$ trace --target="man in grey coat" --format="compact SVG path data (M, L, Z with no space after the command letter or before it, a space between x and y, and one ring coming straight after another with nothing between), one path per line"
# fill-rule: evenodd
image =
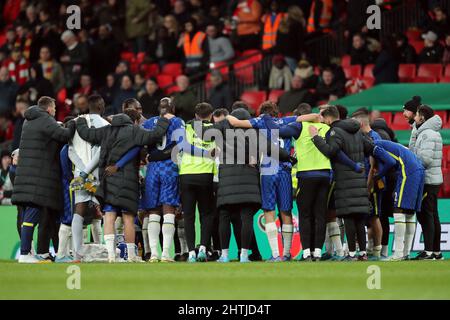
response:
M418 220L422 227L425 246L425 250L418 255L415 259L420 260L427 260L442 259L442 255L440 250L441 228L438 212L438 194L443 181L442 168L441 170L443 144L441 135L439 132L442 126L442 120L438 115L434 115L433 109L426 105L421 105L417 111L409 145L410 150L420 159L425 169L425 181L421 213L417 213Z

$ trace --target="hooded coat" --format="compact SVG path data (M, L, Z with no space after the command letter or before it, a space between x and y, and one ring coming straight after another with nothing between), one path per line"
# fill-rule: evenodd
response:
M100 186L98 187L95 195L102 205L107 204L126 210L127 212L136 213L138 209L139 189L139 180L138 175L139 163L139 159L137 158L127 163L114 174L110 176L105 176L104 173L107 166L113 165L128 151L136 146L152 145L158 142L166 132L170 122L164 118L160 118L156 126L153 130L149 131L133 124L132 120L126 114L118 114L112 118L111 125L99 128L88 128L85 118L78 118L77 123L77 131L81 138L93 144L101 145L99 168Z
M63 143L67 143L74 133L75 129L75 122L68 122L68 128L61 127L52 116L37 106L32 106L24 114L26 120L23 125L20 143L20 155L17 167L14 188L12 198L12 203L16 205L25 206L34 206L47 207L59 211L62 207L62 199L61 178L59 156L60 148Z
M439 131L442 127L442 119L437 115L435 115L427 120L418 129L414 123L409 148L414 154L416 154L421 161L425 169L425 184L435 185L439 185L443 183L443 178L441 164L442 166L443 146L442 138Z
M372 143L361 133L359 123L352 119L334 121L325 141L321 136L314 136L313 141L317 148L326 156L331 159L335 157L340 149L341 150L354 162L364 163L365 156L369 156L373 147ZM334 161L333 166L333 173L336 184L335 191L335 204L338 217L354 214L369 214L369 202L368 198L366 177L364 172L360 173L356 172L345 165Z

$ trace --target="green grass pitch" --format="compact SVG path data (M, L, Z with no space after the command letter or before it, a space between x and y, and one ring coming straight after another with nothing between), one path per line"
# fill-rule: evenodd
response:
M138 264L78 264L81 272L81 288L77 290L68 290L66 283L69 276L66 272L69 265L57 264L35 265L20 265L16 262L0 261L0 299L203 299L434 299L450 299L450 261L368 262L355 262L351 263L337 262L304 263L296 262L271 264L267 263L252 263L248 264L230 263L226 265L213 262L190 264L185 263L159 264L142 263ZM367 268L372 265L380 266L381 289L367 289L367 281L369 276Z

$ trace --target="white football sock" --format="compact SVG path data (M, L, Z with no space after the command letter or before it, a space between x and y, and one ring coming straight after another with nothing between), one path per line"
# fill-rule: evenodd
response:
M204 245L200 245L199 249L199 253L200 252L206 253L206 247Z
M162 256L165 257L170 257L170 253L169 252L173 242L175 229L175 214L164 214L163 221L162 231L163 237L163 245Z
M187 253L189 251L188 248L185 236L184 219L180 219L182 220L178 220L177 227L178 238L179 238L181 254Z
M332 242L329 236L328 229L329 228L326 228L325 239L324 243L325 247L326 254L333 255L333 247Z
M309 249L304 249L303 252L303 258L306 258L311 255L310 249L308 248Z
M345 229L344 220L341 218L337 218L336 222L338 225L341 238L341 243L344 243L345 239Z
M373 256L376 257L380 257L381 252L382 248L382 246L380 245L376 246L374 246L372 253Z
M425 251L425 252L428 256L432 254L434 252L430 251Z
M405 256L409 256L411 251L415 233L416 227L416 216L414 215L405 215L406 217L406 223L405 238L403 254Z
M149 239L148 230L149 217L144 217L142 225L142 233L144 245L144 254L146 254L150 253Z
M372 254L374 247L374 243L373 239L368 239L367 250L368 253L371 254Z
M161 229L160 223L161 217L160 215L154 214L150 214L149 218L148 227L148 231L149 243L152 256L158 257L158 249L159 237Z
M399 258L403 257L405 245L404 243L405 239L406 225L406 215L402 213L394 213L394 224L395 222L394 229L394 256Z
M382 256L386 257L388 256L388 252L389 246L387 245L382 245L381 254Z
M242 248L241 251L240 258L248 259L248 250L250 249L246 249Z
M354 257L356 253L355 251L349 251L349 255L350 257Z
M73 216L72 225L71 230L72 228L72 237L74 253L74 258L77 259L81 259L80 254L83 244L83 226L84 218L78 214L76 212Z
M88 232L87 226L83 226L83 231L82 235L83 235L82 239L83 239L82 243L89 243L90 241L89 235Z
M341 240L340 228L337 222L330 222L328 223L327 224L327 231L330 239L332 243L337 256L344 256L344 252Z
M105 242L108 253L108 259L111 260L115 260L116 255L115 244L115 235L113 234L105 234L104 237Z
M115 221L115 228L116 240L116 244L125 242L124 234L124 230L123 221L122 217L117 217Z
M322 254L322 249L320 248L315 248L314 253L315 254L313 254L315 258L321 258Z
M290 254L292 244L293 232L293 225L291 224L283 224L282 227L283 248L283 256L289 256Z
M101 244L102 230L101 224L101 220L99 219L93 219L92 222L91 226L91 230L93 238L95 244Z
M71 226L66 225L61 223L58 235L59 241L58 249L57 258L61 258L65 256L69 256L69 242L71 231Z
M278 236L278 229L275 222L269 222L271 223L266 223L265 228L266 233L271 250L273 258L275 258L279 257Z
M191 250L193 251L189 251L189 258L196 258L196 254L195 250Z
M128 256L128 260L131 261L135 259L136 255L136 247L134 243L126 243Z
M222 249L221 252L221 256L225 257L227 258L229 254L229 249Z

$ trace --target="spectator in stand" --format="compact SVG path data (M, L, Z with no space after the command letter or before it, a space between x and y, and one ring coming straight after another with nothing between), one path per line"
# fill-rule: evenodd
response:
M365 66L365 65L373 63L374 59L373 55L369 50L366 45L366 41L362 35L362 34L358 33L353 36L352 47L350 51L351 61L351 65L360 65Z
M89 112L88 100L88 96L87 96L83 94L76 94L74 97L74 108L72 112L72 115L75 116L86 114L90 113Z
M180 29L180 25L174 15L166 15L164 18L163 22L163 26L167 29L169 36L178 40L181 31Z
M28 60L30 57L31 50L33 39L33 35L29 25L26 23L19 23L16 27L16 37L14 47L19 49L22 53L22 57Z
M318 35L331 32L331 27L333 15L333 0L313 0L312 3L308 20L307 26L307 30L308 34L313 35Z
M14 47L16 35L14 28L10 27L10 28L6 30L5 34L6 40L4 44L0 47L0 55L3 55L4 58L8 57L13 49ZM0 56L0 62L3 60Z
M10 145L13 137L13 124L11 120L8 118L10 118L9 114L8 116L4 115L0 115L0 150L5 149L10 149Z
M381 51L376 60L373 70L373 75L375 78L375 84L388 83L395 83L399 82L398 72L399 68L400 55L394 39L389 37L382 40Z
M185 1L181 0L176 0L173 5L173 9L172 13L173 15L180 24L183 25L190 19L190 15L188 11L187 10Z
M184 34L180 38L179 46L183 48L185 60L184 67L185 65L185 73L189 75L193 75L205 68L207 63L205 58L205 49L206 43L205 39L206 37L205 33L198 29L196 20L191 18L185 24L185 30Z
M447 14L441 7L435 7L433 10L434 18L431 22L429 27L428 29L433 31L437 34L439 39L444 39L445 35L449 32L450 32L450 24L448 19Z
M181 61L182 57L182 51L178 48L177 44L179 39L178 32L174 33L174 32L170 33L166 27L163 26L158 29L157 36L157 40L154 45L150 50L150 56L158 62L161 67L168 63ZM167 17L174 17L172 16L167 16L164 21L166 21Z
M341 97L345 96L345 83L340 82L335 80L335 78L332 69L326 67L322 72L321 76L321 80L318 84L316 88L316 97L318 101L326 101L326 103L336 100Z
M125 15L124 2L115 0L108 0L107 2L101 5L98 11L98 18L100 25L110 25L112 29L112 34L118 43L123 43L125 39L124 29Z
M0 115L7 115L13 110L16 97L18 89L18 85L10 79L9 73L7 67L0 67Z
M15 117L16 119L14 123L13 140L11 144L11 150L15 150L15 149L19 148L22 129L23 124L25 120L24 115L25 111L29 108L29 104L26 100L22 99L18 99L16 102L16 108Z
M164 96L163 92L159 87L155 78L151 77L152 78L147 79L145 83L145 90L142 96L139 99L140 104L141 102L142 108L143 116L148 119L155 116L159 116L159 112L158 108L161 100Z
M443 48L438 41L438 37L436 33L432 31L428 31L428 32L422 35L422 37L424 40L424 47L420 53L418 59L418 63L441 63L443 55Z
M43 46L48 47L54 58L59 58L62 53L64 49L64 45L61 41L59 35L60 33L55 24L51 21L50 16L50 10L44 8L39 11L39 23L36 27L34 33L31 49L30 58L31 62L34 62L40 59L40 51Z
M93 93L92 80L90 75L88 74L82 74L80 78L79 88L77 89L76 93L81 94L87 95L88 96L92 94Z
M404 64L412 64L416 63L417 57L417 55L414 47L410 44L408 39L404 34L400 33L396 35L395 39L397 48L400 56L398 62Z
M76 86L79 82L80 77L82 73L87 67L89 64L89 54L85 47L79 43L74 33L68 29L61 34L61 39L67 47L60 59L64 71L65 79L65 84L67 91L68 89L69 94L73 93Z
M207 50L209 57L209 63L226 62L234 57L234 50L231 43L229 39L225 37L221 34L219 34L217 25L214 23L212 23L207 26L206 30L207 38L206 44Z
M106 85L99 90L99 94L101 95L104 100L105 104L105 109L111 109L112 104L114 100L115 95L117 91L117 88L115 79L114 74L111 73L106 76Z
M29 78L29 62L22 56L22 52L19 48L15 47L11 53L11 57L5 60L4 64L7 68L9 72L9 76L11 80L15 82L20 86L21 86L27 82Z
M44 78L42 70L42 66L39 64L33 64L29 71L30 75L30 79L19 89L19 94L27 99L31 103L29 104L35 105L40 97L44 96L48 96L53 97L55 94L54 89L52 83L48 80Z
M280 112L283 114L293 112L300 103L307 103L311 105L315 105L314 97L311 94L307 89L303 87L303 82L302 78L298 76L295 76L292 78L291 89L283 94L280 98L278 103Z
M176 112L176 116L180 117L186 122L194 119L195 115L195 107L198 102L197 98L193 92L189 88L189 79L186 75L181 75L176 78L176 83L180 91L179 92L175 92L172 96Z
M136 92L133 88L133 82L131 76L127 75L124 75L121 80L121 84L120 88L114 98L112 106L112 110L111 110L113 114L116 114L121 112L122 103L127 99L136 98Z
M252 49L256 49L260 48L260 38L261 24L260 24L262 13L262 6L258 0L239 0L232 16L233 20L237 22L237 49L241 51Z
M303 12L298 6L290 6L286 15L282 20L278 29L274 51L285 56L285 60L293 73L304 51L304 44L305 26L306 24Z
M214 109L225 108L230 110L234 99L230 88L227 83L224 82L223 77L221 73L217 71L212 71L210 80L212 86L209 92L208 102L212 105Z
M11 205L11 199L13 188L11 180L9 174L9 169L12 161L9 150L3 150L0 155L0 205Z
M275 46L277 37L277 32L281 22L286 14L280 12L280 8L278 0L272 0L269 4L268 9L261 19L263 27L262 34L262 44L261 49L265 51L272 49Z
M129 70L129 65L127 61L123 60L124 61L120 61L116 67L114 76L115 78L115 83L117 83L119 84L123 76L127 75L131 76L131 72Z
M114 67L119 62L120 56L120 47L116 40L113 36L111 26L109 25L100 25L98 32L98 38L93 44L91 48L91 70L96 70L92 75L94 81L96 85L103 85L107 74L113 71Z
M442 63L445 64L450 64L450 33L446 35L445 42L445 47L444 49Z
M55 93L59 92L63 88L65 83L63 70L60 64L54 59L52 57L49 46L44 46L40 48L39 57L39 63L42 67L43 72L43 76L52 83Z
M301 77L303 81L303 87L307 89L315 89L318 83L319 78L318 77L314 72L314 67L306 60L300 60L296 69L295 70L294 75L297 76Z
M272 59L272 65L269 77L268 88L271 90L283 90L287 91L290 90L292 79L292 74L289 67L286 64L285 59L283 55L275 55Z
M146 52L147 44L146 37L149 33L148 22L148 17L152 7L151 2L146 0L128 0L126 3L126 30L127 38L133 42L133 49L134 53L142 52Z
M143 72L139 72L134 75L134 83L133 88L136 92L138 98L140 98L145 91L145 81L146 83L145 75Z

